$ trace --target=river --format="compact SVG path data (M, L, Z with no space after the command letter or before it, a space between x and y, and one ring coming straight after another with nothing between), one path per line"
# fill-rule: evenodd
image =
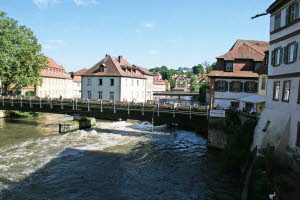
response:
M64 115L46 114L39 117L30 119L0 119L0 199L42 200L51 199L63 200L67 199L100 200L165 200L169 199L184 200L237 200L239 183L238 177L226 173L222 168L222 158L219 152L208 150L206 144L206 139L193 132L168 128L167 126L153 126L147 122L139 123L135 121L123 122L99 121L94 129L84 130L62 135L58 133L58 122L72 118Z

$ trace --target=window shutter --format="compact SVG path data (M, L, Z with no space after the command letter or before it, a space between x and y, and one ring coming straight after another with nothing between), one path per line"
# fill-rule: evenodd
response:
M225 81L225 91L228 91L228 83L230 82Z
M295 14L296 18L299 18L299 3L300 1L298 0L295 5Z
M231 91L232 93L233 87L233 82L229 82L229 91Z
M218 81L215 81L215 91L218 91Z
M271 53L271 65L274 66L275 66L275 53L274 49Z
M285 24L286 26L289 22L289 16L290 10L289 6L286 10L286 20Z
M256 81L254 84L254 93L257 93L258 91L258 83Z
M243 86L244 86L243 82L240 82L240 89L239 87L240 90L238 91L243 92Z
M299 43L297 42L296 41L295 46L294 57L294 61L298 60L297 59L298 53L298 49Z
M288 46L286 46L285 45L284 50L283 63L286 64L288 63Z

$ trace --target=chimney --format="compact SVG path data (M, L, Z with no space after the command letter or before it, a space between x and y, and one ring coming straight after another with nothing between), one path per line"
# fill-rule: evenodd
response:
M118 56L118 60L120 64L121 62L122 56Z

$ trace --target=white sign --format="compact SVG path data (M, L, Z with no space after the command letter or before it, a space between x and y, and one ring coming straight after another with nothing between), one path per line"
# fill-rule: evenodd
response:
M225 110L210 110L210 117L214 117L225 118Z

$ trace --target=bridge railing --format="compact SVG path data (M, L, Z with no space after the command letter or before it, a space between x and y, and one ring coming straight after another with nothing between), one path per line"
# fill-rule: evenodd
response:
M155 112L158 116L161 113L173 113L174 116L177 113L191 115L207 115L208 110L206 106L187 106L183 105L175 106L171 104L161 104L157 103L155 104L135 103L115 101L94 100L72 99L56 99L42 98L8 97L2 97L0 100L0 106L5 107L9 106L11 107L15 106L22 107L39 108L41 109L46 107L52 109L56 108L63 110L67 108L69 109L76 110L94 111L97 110L101 112L108 109L116 113L119 110L127 110L129 115L131 111L151 112Z

